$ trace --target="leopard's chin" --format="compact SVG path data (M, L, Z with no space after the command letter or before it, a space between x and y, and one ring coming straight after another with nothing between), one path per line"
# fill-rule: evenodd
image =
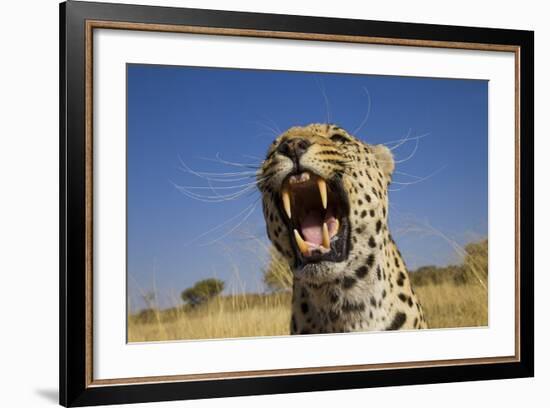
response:
M314 285L322 285L326 283L333 282L341 275L340 268L335 268L336 262L332 261L322 261L310 262L302 265L294 269L293 272L294 278L303 283L306 283Z
M279 210L285 222L296 261L294 267L297 271L302 270L306 274L321 270L324 263L341 262L348 258L350 247L349 201L340 177L335 177L329 180L325 179L311 171L289 173L283 182L280 194Z

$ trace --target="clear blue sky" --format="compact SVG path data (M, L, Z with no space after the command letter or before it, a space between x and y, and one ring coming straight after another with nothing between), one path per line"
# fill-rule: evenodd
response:
M135 65L128 65L128 126L127 130L128 148L128 272L131 309L141 308L140 292L152 290L154 281L161 306L173 305L181 291L201 279L214 276L227 282L227 291L262 291L261 269L265 263L265 228L260 206L238 227L239 222L249 211L234 217L253 204L260 194L253 191L235 200L208 204L183 195L175 186L209 187L206 180L181 170L180 159L193 170L208 172L236 172L248 170L212 161L219 152L223 160L251 164L258 163L274 136L269 127L284 130L292 126L326 121L328 111L331 121L353 132L367 115L369 100L364 88L368 89L372 105L368 121L356 136L371 144L385 143L409 136L429 135L419 140L418 148L412 158L397 165L397 171L408 174L395 174L394 181L404 183L421 180L412 185L394 184L390 196L390 227L410 269L429 264L443 265L460 261L446 239L427 230L433 228L461 245L487 235L488 140L487 107L488 85L486 81L333 74ZM416 146L414 140L394 149L396 160L408 159ZM196 240L199 236L231 218L236 218L219 229ZM215 184L214 186L245 184L249 180ZM212 190L192 190L198 194L213 195ZM217 190L220 195L229 190Z

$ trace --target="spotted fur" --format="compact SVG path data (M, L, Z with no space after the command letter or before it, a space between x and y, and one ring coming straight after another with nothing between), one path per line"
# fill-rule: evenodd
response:
M359 140L335 125L312 124L304 127L293 127L279 136L270 147L258 177L267 229L268 236L274 246L288 262L293 272L292 318L290 324L291 334L300 334L384 330L396 330L428 328L421 306L412 288L405 263L388 229L388 188L394 168L394 161L390 150L382 145L370 145ZM297 267L297 254L291 242L292 231L288 231L279 205L282 183L294 167L293 161L277 151L280 144L292 138L302 138L310 142L308 149L300 158L300 166L328 180L340 178L346 192L349 203L349 253L346 259L340 262L324 261Z

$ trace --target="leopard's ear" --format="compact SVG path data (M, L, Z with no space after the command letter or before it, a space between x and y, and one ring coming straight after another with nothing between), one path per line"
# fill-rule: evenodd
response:
M383 173L386 177L390 177L394 171L395 165L392 152L387 146L381 144L373 146L373 151L378 164Z

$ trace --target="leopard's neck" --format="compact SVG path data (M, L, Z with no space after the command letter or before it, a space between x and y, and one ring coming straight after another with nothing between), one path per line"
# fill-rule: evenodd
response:
M319 284L304 282L295 278L293 290L291 332L297 334L406 329L424 327L425 323L422 310L411 287L409 277L404 262L391 237L387 245L370 252L363 256L358 256L346 264L343 271L336 278Z

